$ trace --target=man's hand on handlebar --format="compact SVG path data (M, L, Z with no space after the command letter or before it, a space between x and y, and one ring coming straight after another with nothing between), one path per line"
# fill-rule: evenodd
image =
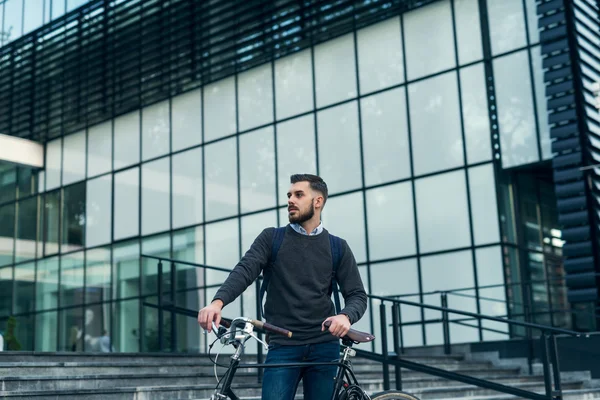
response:
M325 325L326 321L330 321L331 325L329 326L329 330L332 335L341 338L347 334L350 329L351 325L349 320L347 316L343 314L330 317L325 320L322 325L322 331L325 331L327 329Z
M221 312L224 305L220 299L215 300L209 305L200 310L198 316L198 322L202 328L206 330L210 333L212 330L212 322L214 321L216 326L218 327L221 320Z

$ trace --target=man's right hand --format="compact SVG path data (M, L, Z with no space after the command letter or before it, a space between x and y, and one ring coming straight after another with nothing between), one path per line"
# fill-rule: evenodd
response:
M212 320L218 328L221 318L221 311L224 305L224 304L220 299L215 300L209 305L200 310L198 316L198 322L202 328L206 330L210 333L212 330Z

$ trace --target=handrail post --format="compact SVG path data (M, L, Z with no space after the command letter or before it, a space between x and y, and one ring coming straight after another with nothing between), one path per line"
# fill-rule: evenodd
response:
M261 282L259 278L255 284L256 311L256 316L257 314L259 320L261 320L263 316L262 315L262 307L260 296L260 288ZM257 348L257 363L262 364L264 360L262 344L258 343ZM263 368L257 368L257 382L260 383L262 382L263 374ZM262 333L259 331L256 332L258 338L262 340Z
M560 368L558 351L557 340L555 335L551 333L549 337L550 353L551 360L553 373L554 383L554 389L553 398L558 400L562 400L562 394L560 372Z
M399 318L400 308L398 304L394 302L392 306L392 318L393 334L394 350L396 355L396 359L400 359L400 355L401 351L400 346L400 339L399 332L401 328L399 324ZM402 390L401 368L398 364L394 366L395 372L396 390Z
M176 295L177 285L176 281L177 275L175 262L171 262L170 269L170 297L171 307L176 307ZM177 349L177 321L176 314L171 311L171 351L176 353Z
M387 328L386 315L385 304L382 302L380 305L380 314L381 336L381 341L383 360L383 368L384 390L390 390L389 369L389 364L388 359L389 357L387 345Z
M552 384L550 368L550 357L548 343L548 336L546 332L542 332L544 333L540 336L540 343L541 347L543 368L544 378L545 392L548 400L552 400L553 398Z
M159 306L158 315L158 328L159 350L162 352L164 349L164 343L163 320L164 317L163 312L163 287L162 276L163 268L162 261L159 261L158 264L157 282L158 290L158 308Z
M449 319L449 314L447 310L443 310L442 313L443 330L444 350L445 355L451 354L450 338ZM447 293L442 291L441 296L441 306L446 309L448 308Z
M531 328L527 326L526 331L526 336L528 343L528 353L527 357L528 361L528 366L529 374L532 375L533 373L534 344L533 332ZM523 303L524 305L525 322L532 323L532 320L530 304L530 287L526 284L524 288L525 294Z

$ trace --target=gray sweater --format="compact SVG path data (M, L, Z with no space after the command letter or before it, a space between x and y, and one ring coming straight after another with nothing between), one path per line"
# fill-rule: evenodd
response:
M328 293L331 284L332 260L329 238L329 234L325 229L320 235L310 236L299 234L288 225L274 265L272 274L267 290L266 301L264 309L266 322L293 331L293 337L289 339L276 335L271 335L271 343L296 345L338 340L327 332L321 332L321 324L327 318L335 314L335 307ZM220 299L226 305L235 300L260 274L269 262L274 228L266 228L255 240L251 247L230 274L213 299ZM341 312L348 315L353 324L363 316L367 306L367 298L354 257L346 241L342 240L343 245L341 261L338 267L337 278L345 306Z

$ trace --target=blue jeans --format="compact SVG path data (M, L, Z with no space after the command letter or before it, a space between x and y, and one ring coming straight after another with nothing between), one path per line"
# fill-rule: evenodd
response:
M300 380L303 379L304 400L330 400L333 392L337 370L337 366L333 366L316 366L288 368L265 368L262 389L262 400L293 400ZM305 345L280 345L276 344L270 345L265 363L269 364L278 363L310 362L334 362L340 359L340 345L338 340L324 343Z

